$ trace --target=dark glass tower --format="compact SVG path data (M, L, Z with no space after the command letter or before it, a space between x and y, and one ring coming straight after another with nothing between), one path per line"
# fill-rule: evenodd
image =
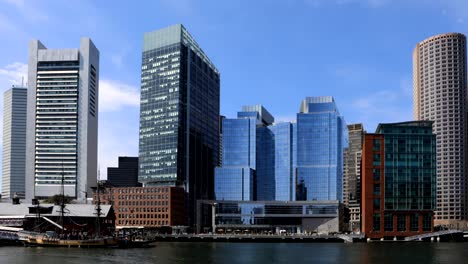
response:
M197 199L211 199L213 195L213 187L214 167L218 165L219 155L219 120L220 76L218 71L214 65L183 26L179 24L152 32L145 33L143 47L141 89L139 151L139 181L146 186L164 185L173 186L183 186L188 194L189 223L193 223L193 217Z

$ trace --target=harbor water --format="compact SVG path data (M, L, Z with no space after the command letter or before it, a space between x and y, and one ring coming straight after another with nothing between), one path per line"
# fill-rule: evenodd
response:
M352 244L336 243L215 243L201 242L197 243L181 242L157 242L153 248L125 249L95 249L61 248L5 247L0 247L0 264L12 263L27 264L36 263L59 264L72 263L80 264L87 263L153 263L162 264L185 263L201 263L205 264L216 263L289 263L293 264L302 263L386 263L413 264L422 263L426 264L435 263L468 263L468 243L356 243Z

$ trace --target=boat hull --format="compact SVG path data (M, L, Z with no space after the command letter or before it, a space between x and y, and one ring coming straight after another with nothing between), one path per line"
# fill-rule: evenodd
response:
M67 240L57 239L45 237L29 237L23 241L26 246L51 247L55 247L84 248L95 248L116 247L119 245L117 238L104 238L84 240Z

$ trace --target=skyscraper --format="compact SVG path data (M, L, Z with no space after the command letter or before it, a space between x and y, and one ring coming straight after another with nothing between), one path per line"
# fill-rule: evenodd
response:
M194 212L197 199L211 199L213 195L213 189L214 168L218 165L219 153L219 123L220 73L183 25L178 24L152 32L145 33L143 44L141 87L139 150L139 181L146 186L164 185L173 186L183 186L188 194L189 223L194 223Z
M417 44L413 54L414 116L415 120L429 120L434 121L433 130L437 137L437 201L436 224L450 224L467 218L467 164L467 111L466 102L467 98L466 37L459 33L448 33L430 37Z
M274 196L273 200L280 201L296 201L296 191L295 162L296 153L295 136L295 124L288 122L281 122L270 126L270 130L272 131L274 140Z
M365 131L362 124L351 124L347 126L348 130L348 139L349 141L348 148L345 149L344 154L343 186L343 203L350 209L350 225L351 231L358 231L360 228L360 216L361 194L361 167L362 151L363 139Z
M4 94L3 125L3 138L2 161L2 198L12 198L15 194L20 198L25 198L25 170L26 134L27 88L23 87L17 87L13 86L11 89L7 90Z
M42 198L60 194L63 177L65 195L85 200L86 196L91 197L91 187L96 186L97 168L98 122L98 112L99 52L89 38L81 38L79 49L48 49L38 40L31 41L29 47L27 116L26 157L26 195L28 199L35 197Z
M246 201L259 200L273 200L274 190L273 172L274 168L272 138L267 126L272 124L274 120L273 116L261 105L244 106L235 119L224 118L223 123L223 162L221 167L216 168L215 173L215 191L216 199L221 200L242 200ZM256 197L260 194L260 198Z
M343 153L344 148L347 147L347 129L343 118L338 111L333 97L329 96L323 97L308 97L301 103L300 113L297 114L297 182L301 187L301 191L297 193L306 194L306 197L297 197L297 200L342 200Z

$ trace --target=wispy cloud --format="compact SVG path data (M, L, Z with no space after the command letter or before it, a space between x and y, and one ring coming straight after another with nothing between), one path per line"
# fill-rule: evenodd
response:
M15 84L15 85L19 84L23 81L23 77L26 82L27 78L28 65L20 62L17 62L10 64L0 68L0 76L1 76L5 79L11 84Z
M11 85L21 84L21 78L27 76L27 64L16 62L5 66L0 67L0 93L2 97L0 101L0 142L3 142L3 112L4 108L3 101L3 95L6 90L10 89ZM0 153L2 153L3 145L4 144L0 144Z
M140 93L138 88L115 80L104 79L99 81L99 108L100 112L111 111L117 111L127 106L138 107L140 103Z
M409 78L405 77L400 79L400 86L395 87L395 89L379 90L373 93L367 94L362 96L358 96L350 100L350 105L349 109L353 112L352 116L355 120L346 120L353 122L361 122L366 125L366 129L371 130L376 127L378 123L407 121L413 119L412 112L412 84Z

